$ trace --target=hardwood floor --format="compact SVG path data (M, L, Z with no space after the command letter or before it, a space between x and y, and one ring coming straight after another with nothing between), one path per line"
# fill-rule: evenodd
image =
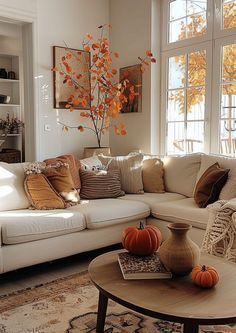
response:
M25 268L6 273L0 275L0 296L4 295L20 290L49 282L59 278L87 270L89 264L92 259L101 254L109 251L117 249L122 246L118 244L116 245L89 252L83 253L69 257Z

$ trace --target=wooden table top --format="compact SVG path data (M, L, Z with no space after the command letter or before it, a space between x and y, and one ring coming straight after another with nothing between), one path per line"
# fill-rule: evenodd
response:
M107 253L97 257L89 264L89 274L91 279L98 289L108 297L127 307L145 314L155 317L159 314L159 318L170 319L193 318L202 323L212 320L219 320L226 319L227 322L234 322L236 318L236 264L227 261L219 257L203 254L201 255L200 262L202 264L214 266L218 272L220 279L218 283L214 288L208 289L203 289L193 284L190 275L183 277L173 277L172 279L140 280L124 280L117 260L118 258L117 254L124 250L119 250Z

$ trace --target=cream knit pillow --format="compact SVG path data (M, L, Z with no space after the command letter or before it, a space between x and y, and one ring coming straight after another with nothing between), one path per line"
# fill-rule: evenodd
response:
M102 164L108 169L119 169L121 174L121 186L122 190L126 193L143 193L142 170L142 164L143 156L142 154L138 154L123 156L119 156L113 157L109 156L105 156L101 154L98 157Z

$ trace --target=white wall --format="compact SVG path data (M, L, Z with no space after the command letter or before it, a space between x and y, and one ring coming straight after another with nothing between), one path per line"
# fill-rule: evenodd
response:
M65 40L69 47L81 49L81 43L83 38L86 33L90 33L96 36L98 32L97 26L109 22L109 0L66 0L38 0L37 14L38 20L38 78L39 94L38 99L39 103L38 107L39 111L39 134L40 154L39 158L42 159L64 153L73 153L81 157L83 152L83 148L87 146L96 146L96 140L94 135L87 131L80 133L75 129L68 132L62 132L60 125L57 125L57 119L69 125L79 125L81 120L84 124L84 118L80 118L79 111L75 111L71 113L67 110L59 110L53 109L53 82L51 69L52 67L52 45L63 46ZM50 125L51 131L44 131L45 124ZM103 146L108 144L108 136L102 142Z
M112 49L120 53L120 57L117 63L118 68L137 64L138 62L137 56L145 56L146 50L151 50L151 22L152 0L110 0L110 22L112 26L110 37L111 45ZM145 152L150 152L151 148L151 76L150 65L143 75L142 100L142 113L137 113L123 114L120 116L123 120L125 122L128 133L126 136L118 136L110 132L110 146L113 154L125 154L135 149L140 149Z

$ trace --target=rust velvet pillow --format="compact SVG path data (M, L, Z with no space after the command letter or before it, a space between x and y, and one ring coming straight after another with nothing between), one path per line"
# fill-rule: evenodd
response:
M69 169L74 183L74 187L78 190L81 186L80 178L79 174L80 164L79 160L73 155L62 155L57 157L48 159L45 160L46 165L56 164L57 162L61 162L66 163L69 165Z
M44 174L47 178L53 187L63 198L63 199L69 203L71 203L75 204L79 202L79 196L78 192L75 188L71 173L70 174L69 166L67 163L57 162L56 164L48 165L46 167L43 171Z
M218 163L214 163L216 164L211 165L203 174L198 181L195 188L194 195L194 199L197 204L200 208L204 208L209 204L214 202L219 199L218 198L221 190L226 182L228 177L229 169L224 169L220 167Z
M52 186L44 174L40 173L32 173L26 175L24 183L26 193L33 208L42 210L47 209L61 209L65 208L65 202Z

